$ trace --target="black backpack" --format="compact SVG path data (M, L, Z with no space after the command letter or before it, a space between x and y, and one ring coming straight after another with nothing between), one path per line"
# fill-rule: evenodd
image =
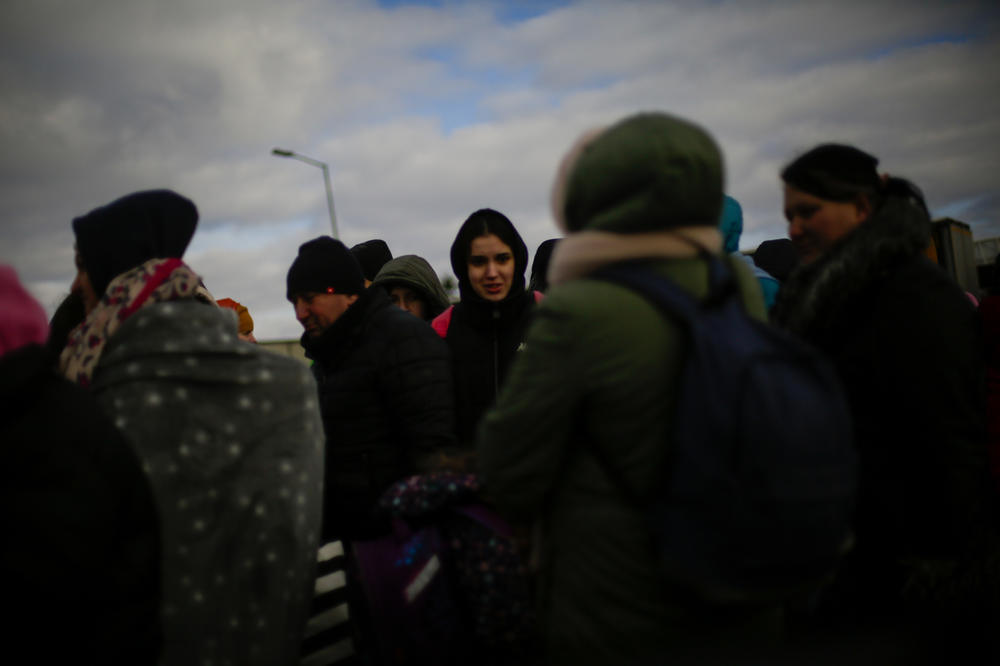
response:
M719 259L703 254L709 263L711 291L703 303L638 263L614 264L590 276L619 284L644 296L687 332L687 349L663 482L651 502L638 499L620 472L594 445L589 447L620 491L645 513L667 584L711 604L773 603L805 592L830 576L852 541L852 517L856 486L856 460L849 409L834 370L815 350L788 334L750 317L745 311L733 274Z

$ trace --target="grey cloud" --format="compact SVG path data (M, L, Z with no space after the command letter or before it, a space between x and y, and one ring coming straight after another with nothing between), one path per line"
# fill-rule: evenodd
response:
M330 230L319 169L269 155L274 146L297 150L330 163L338 221L345 243L383 237L395 252L425 256L439 273L449 273L448 250L459 224L473 209L490 204L511 215L532 251L541 240L558 235L548 215L548 193L556 163L578 133L641 109L662 109L694 119L715 134L727 157L729 189L745 206L745 246L784 234L777 170L798 152L824 140L852 141L881 157L884 168L914 178L935 210L959 207L979 235L999 235L995 146L1000 144L1000 87L992 64L1000 60L997 18L985 3L576 2L521 23L498 23L488 3L383 9L369 2L198 2L9 0L0 7L0 140L0 261L12 262L48 308L73 278L71 218L130 191L150 187L173 187L196 201L203 217L187 258L215 293L249 305L261 337L297 337L299 328L284 300L284 274L300 243ZM479 110L482 121L446 132L434 110L453 104ZM440 53L458 54L450 63Z

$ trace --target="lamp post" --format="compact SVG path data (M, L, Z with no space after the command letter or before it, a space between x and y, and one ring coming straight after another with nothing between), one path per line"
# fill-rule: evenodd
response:
M332 228L332 237L339 240L339 237L334 210L333 197L328 165L325 163L310 157L302 155L290 150L274 148L271 153L276 156L292 158L320 168L322 169L326 191L329 214Z

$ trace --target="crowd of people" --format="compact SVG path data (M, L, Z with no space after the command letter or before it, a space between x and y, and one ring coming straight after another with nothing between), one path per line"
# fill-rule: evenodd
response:
M922 194L911 182L877 172L878 159L854 146L824 143L791 160L780 173L789 238L764 242L752 257L739 251L742 209L725 191L722 152L705 128L666 113L641 113L584 133L567 151L554 178L550 206L561 237L543 242L529 267L528 249L510 218L491 207L474 211L459 225L449 253L459 295L453 303L428 261L413 254L394 257L384 239L349 246L325 235L303 243L289 262L285 289L308 365L257 346L249 310L235 299L216 299L183 255L199 221L195 203L170 190L133 192L73 220L77 276L51 322L8 267L0 267L0 434L6 454L0 571L15 616L12 640L44 662L137 664L526 663L975 663L957 655L1000 660L1000 453L995 400L986 396L997 344L968 295L929 257L931 220ZM633 499L653 498L664 485L690 332L639 294L599 277L600 270L626 264L671 282L707 308L716 298L711 273L721 265L747 316L799 338L830 363L848 405L858 481L852 500L852 537L828 574L792 595L710 603L666 585L646 515ZM385 639L388 616L368 559L378 540L443 519L442 507L468 504L471 495L511 529L478 531L452 514L444 533L452 558L424 568L397 596L411 604L435 576L447 577L460 612L413 644ZM477 589L461 589L480 568ZM431 604L425 617L446 617Z

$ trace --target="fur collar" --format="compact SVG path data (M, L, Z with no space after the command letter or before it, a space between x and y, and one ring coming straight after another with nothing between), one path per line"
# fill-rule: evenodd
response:
M607 264L637 259L680 258L696 256L701 248L716 254L721 253L722 237L717 228L706 226L679 227L668 231L622 234L600 231L583 231L571 234L561 240L554 249L548 273L548 282L552 286L585 276Z
M924 211L909 201L898 197L890 197L884 202L875 215L837 243L815 262L799 267L783 285L772 316L777 323L806 339L814 340L833 328L842 318L847 307L889 274L902 262L924 252L930 242L930 222Z

